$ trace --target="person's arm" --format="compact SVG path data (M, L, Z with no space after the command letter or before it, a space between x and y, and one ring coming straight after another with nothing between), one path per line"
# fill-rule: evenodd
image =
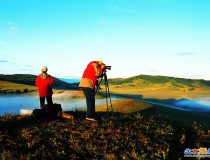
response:
M99 65L96 61L93 65L95 70L95 76L97 76L97 77L101 76L102 72L103 74L103 69L105 68L105 64Z
M39 76L38 76L35 81L35 84L38 88L39 82Z
M105 64L102 64L99 69L100 69L101 74L102 74L105 68Z
M48 80L49 78L49 83L50 85L54 85L54 78L53 80L52 76L49 75Z

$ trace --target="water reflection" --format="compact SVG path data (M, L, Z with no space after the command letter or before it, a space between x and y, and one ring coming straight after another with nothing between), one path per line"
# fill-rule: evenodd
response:
M0 116L4 115L5 114L20 114L21 109L24 110L32 110L36 108L39 108L40 104L39 103L39 97L36 95L0 95ZM186 99L182 99L170 101L170 103L159 102L155 102L148 100L142 100L148 103L157 104L155 105L160 105L177 109L182 110L200 112L210 112L210 98L197 98L190 100ZM65 111L75 110L77 109L86 108L86 103L85 98L77 99L79 98L72 99L68 99L65 95L59 94L55 95L53 95L53 102L56 103L61 104L64 112ZM106 99L104 98L102 99L96 99L96 105L106 104ZM123 98L113 96L111 97L112 101L117 100Z
M39 107L40 106L39 97L35 95L1 95L0 98L0 116L6 114L20 114L21 109L32 110ZM79 98L71 99L62 98L62 96L54 96L53 98L53 102L56 103L61 104L62 106L63 111L75 110L78 109L85 108L86 106L86 102L84 98L78 99ZM96 99L96 105L106 104L106 99L104 98L102 99ZM120 98L112 97L112 101Z
M204 98L188 99L182 98L184 99L174 99L158 100L158 101L155 99L142 99L142 101L148 103L156 105L158 105L166 107L173 108L179 110L189 111L196 112L210 112L210 98Z
M185 99L181 99L176 101L176 103L174 103L174 106L178 108L178 109L191 111L202 112L210 112L210 99L208 98L198 98L191 100Z

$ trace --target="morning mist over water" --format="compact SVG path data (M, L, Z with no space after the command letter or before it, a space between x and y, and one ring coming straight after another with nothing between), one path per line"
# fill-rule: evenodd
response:
M18 94L16 95L0 95L0 116L4 115L5 114L20 114L20 109L32 110L36 108L40 108L40 104L38 95L28 95ZM190 100L186 99L181 99L170 105L162 105L164 106L174 108L179 110L183 110L197 112L210 112L210 98L198 98ZM86 103L85 98L73 99L69 100L59 94L54 94L53 97L53 103L56 103L61 104L63 111L70 111L79 109L84 108L86 108ZM96 99L96 106L99 105L106 104L106 98L101 98L103 99ZM122 99L122 98L111 96L112 101Z
M26 95L19 94L15 95L0 95L0 116L4 115L5 114L20 114L20 111L21 109L32 110L36 108L40 108L40 103L38 95ZM53 103L61 104L63 111L70 111L83 108L86 108L86 102L85 98L74 99L68 100L61 96L63 95L55 94L53 96ZM106 99L104 98L100 99L96 99L96 106L99 105L106 104ZM112 96L112 100L116 100L119 98L113 97Z

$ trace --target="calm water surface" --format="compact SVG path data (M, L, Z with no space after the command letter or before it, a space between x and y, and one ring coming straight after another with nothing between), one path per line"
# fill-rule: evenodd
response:
M6 114L20 114L21 109L32 110L36 108L40 108L40 106L39 97L35 95L0 95L0 116ZM69 100L61 97L59 96L53 96L53 103L56 103L61 104L63 111L67 111L84 108L86 107L86 102L84 98L80 99L73 99ZM96 105L106 104L106 100L105 98L103 99L96 99ZM116 100L120 98L111 97L111 100Z
M38 95L22 95L18 94L20 95L0 95L0 116L6 114L20 114L20 111L24 109L28 110L32 110L36 108L39 108L40 104ZM210 98L206 97L208 98L198 98L190 100L186 99L183 99L177 100L168 105L167 103L166 105L162 103L163 106L174 108L181 110L191 111L198 112L210 112ZM84 98L80 99L73 99L69 100L65 98L61 95L53 95L53 102L56 103L61 104L63 111L69 111L84 108L86 108L86 102ZM96 99L96 105L106 104L106 100L105 98L103 99ZM122 98L111 96L111 100L113 101ZM161 102L157 104L161 105ZM156 102L153 103L156 104ZM109 103L109 98L108 101Z

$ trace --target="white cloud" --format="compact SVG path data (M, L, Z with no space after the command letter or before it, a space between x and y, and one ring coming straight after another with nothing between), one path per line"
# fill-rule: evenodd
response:
M8 63L8 61L4 60L0 60L0 63Z
M16 23L10 22L4 22L6 23L2 23L1 30L2 33L10 34L14 34L14 33L18 32L18 27L14 24Z
M190 51L188 52L180 52L175 55L177 56L186 56L195 55L195 53Z

